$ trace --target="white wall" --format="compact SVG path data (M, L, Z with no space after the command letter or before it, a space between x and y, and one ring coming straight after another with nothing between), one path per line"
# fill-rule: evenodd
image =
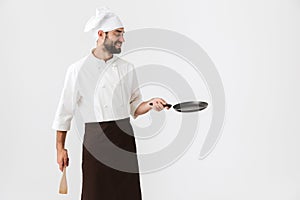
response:
M226 120L222 136L213 152L205 160L197 160L204 136L199 136L184 156L171 166L159 172L141 175L144 200L182 199L237 200L267 199L280 200L300 200L300 157L299 134L300 90L299 86L300 18L300 2L295 0L260 0L196 1L189 0L141 1L84 1L0 0L0 22L1 26L0 49L1 124L0 155L1 161L0 180L0 199L80 199L80 187L81 176L80 167L81 145L77 135L69 133L66 144L70 155L70 165L68 169L69 193L66 197L57 194L60 173L56 167L55 136L51 126L67 66L88 53L93 44L82 31L85 23L94 12L97 6L107 5L118 14L126 25L128 31L145 27L169 29L184 34L199 44L207 53L216 65L224 84L227 104Z

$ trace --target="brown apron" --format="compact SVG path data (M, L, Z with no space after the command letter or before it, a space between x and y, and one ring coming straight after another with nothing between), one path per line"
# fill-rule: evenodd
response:
M130 123L130 118L120 120L105 122L85 123L85 132L83 145L82 164L82 171L83 179L81 200L141 200L142 198L140 184L140 179L138 171L138 162L136 154L136 145L132 127ZM118 153L122 151L133 152L132 157L126 158ZM128 167L136 172L126 172L117 166ZM107 163L112 163L113 165L108 166ZM120 150L115 151L115 149L122 149Z

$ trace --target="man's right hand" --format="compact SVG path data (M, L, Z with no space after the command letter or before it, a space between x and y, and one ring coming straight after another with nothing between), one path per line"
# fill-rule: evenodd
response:
M69 164L69 159L67 151L67 149L58 149L57 152L57 163L59 164L59 168L62 172L65 166L66 168Z

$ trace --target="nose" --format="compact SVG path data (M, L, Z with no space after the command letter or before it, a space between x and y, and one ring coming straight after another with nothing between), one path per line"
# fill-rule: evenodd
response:
M120 42L125 42L124 36L122 34L119 39Z

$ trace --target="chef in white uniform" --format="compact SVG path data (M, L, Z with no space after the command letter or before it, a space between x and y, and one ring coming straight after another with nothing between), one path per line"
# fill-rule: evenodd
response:
M70 66L67 71L64 85L52 128L56 130L56 138L57 160L60 170L68 166L69 162L69 157L64 145L67 132L70 131L71 121L77 108L85 124L85 132L83 150L83 160L82 167L83 173L82 200L94 200L98 199L113 200L125 199L136 200L141 200L142 196L140 188L139 173L133 173L121 172L106 165L94 156L89 149L89 141L96 142L99 134L106 134L108 142L115 143L118 147L131 152L136 153L136 148L133 131L129 121L130 115L134 118L147 112L152 109L159 111L163 110L166 103L164 99L160 98L153 98L147 101L143 101L139 88L135 70L132 64L114 55L121 52L122 43L124 42L124 27L120 19L107 8L103 7L96 10L96 14L86 23L85 32L91 32L95 37L97 44L95 48L91 50L90 54L81 59ZM125 133L117 126L117 122L120 122L130 130L131 134ZM102 132L98 134L96 126L101 127Z

